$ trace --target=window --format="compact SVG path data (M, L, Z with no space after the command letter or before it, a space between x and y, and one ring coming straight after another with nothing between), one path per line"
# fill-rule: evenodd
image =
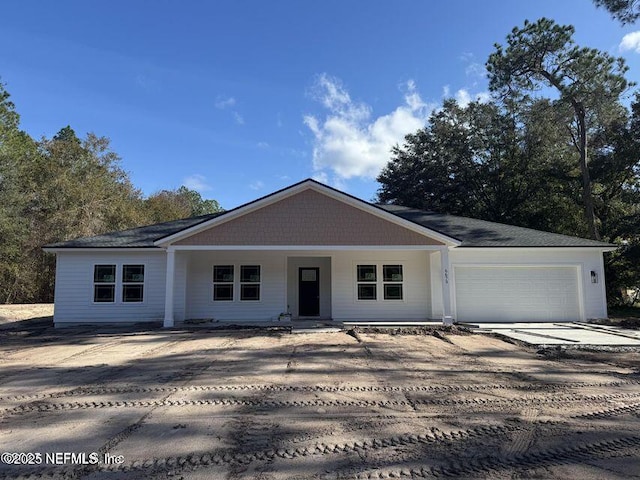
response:
M213 280L214 284L213 289L213 301L233 301L234 277L234 265L215 265L213 272Z
M383 296L384 300L403 300L403 265L383 265Z
M94 302L101 303L111 303L115 302L115 284L116 280L115 276L116 272L116 265L94 265Z
M122 270L122 302L142 302L144 295L144 265L123 265Z
M249 266L241 266L240 283L240 301L260 301L261 266Z
M357 296L358 300L377 300L377 265L357 265Z

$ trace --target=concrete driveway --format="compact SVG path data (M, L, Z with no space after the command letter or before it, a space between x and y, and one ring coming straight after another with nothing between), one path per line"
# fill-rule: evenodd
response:
M490 332L498 334L533 345L584 345L622 347L640 347L640 331L611 326L590 324L578 322L556 323L541 323L497 323L467 324L467 326L478 329L483 332Z

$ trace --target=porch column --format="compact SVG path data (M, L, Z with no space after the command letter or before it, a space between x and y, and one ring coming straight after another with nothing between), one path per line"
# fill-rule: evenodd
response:
M452 287L450 279L450 272L451 268L450 264L448 247L444 246L440 251L441 257L441 275L442 285L443 307L443 323L449 325L453 323L452 310L452 305L451 301L452 297Z
M167 250L166 275L165 300L165 313L163 326L166 328L174 326L174 283L175 261L175 252L174 247L168 247Z

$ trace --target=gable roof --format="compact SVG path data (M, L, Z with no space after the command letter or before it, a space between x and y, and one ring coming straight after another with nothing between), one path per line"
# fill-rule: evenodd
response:
M378 205L379 208L411 221L460 240L462 248L467 247L604 247L616 247L609 243L515 226L465 217L430 212L397 205Z
M396 205L376 205L357 198L311 179L310 178L228 211L155 224L95 236L48 244L44 249L141 248L152 248L159 249L159 244L167 244L177 239L183 238L225 221L279 200L307 188L312 188L337 197L369 212L405 226L414 226L417 231L443 240L450 245L462 247L593 247L608 248L616 246L607 243L481 220L444 214L439 214Z
M432 244L434 240L438 243L454 246L461 244L458 240L412 221L408 220L379 208L375 205L311 179L307 179L246 204L242 205L219 216L192 226L156 241L156 245L163 247L235 219L293 197L303 192L314 191L374 216L410 230L430 239Z

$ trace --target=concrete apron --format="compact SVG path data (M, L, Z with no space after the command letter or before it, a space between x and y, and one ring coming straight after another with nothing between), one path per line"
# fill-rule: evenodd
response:
M569 322L565 323L497 323L461 324L470 328L475 328L483 332L490 332L498 334L533 345L584 345L621 347L625 346L634 347L640 347L640 331L611 326L598 325L579 322Z

